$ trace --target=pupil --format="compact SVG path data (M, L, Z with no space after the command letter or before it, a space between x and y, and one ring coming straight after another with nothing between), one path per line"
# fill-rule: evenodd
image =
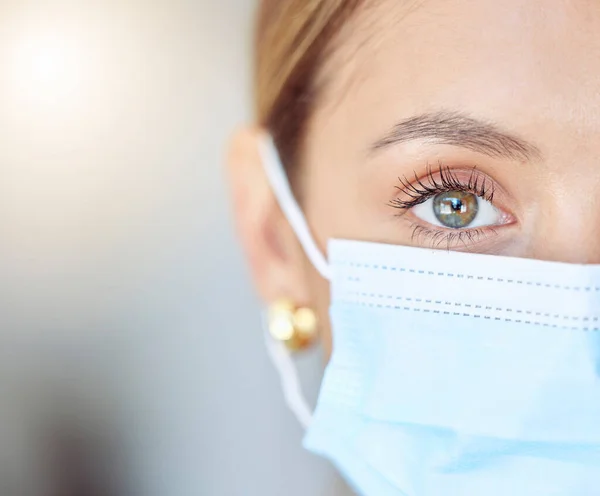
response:
M465 205L463 203L460 199L456 198L452 198L441 204L440 209L443 214L460 213L465 213L466 209Z
M434 197L433 206L435 216L440 222L445 227L457 229L466 227L472 223L476 216L478 211L478 200L476 195L467 192L453 191L438 194Z

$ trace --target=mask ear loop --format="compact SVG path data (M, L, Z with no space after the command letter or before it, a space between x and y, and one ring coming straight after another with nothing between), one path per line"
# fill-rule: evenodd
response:
M307 401L303 393L296 367L291 357L290 352L283 343L274 339L269 333L266 322L267 320L265 312L263 312L262 319L265 343L269 357L279 375L283 391L286 404L292 412L304 430L308 429L312 419L312 413Z
M280 207L295 233L307 256L317 271L327 280L331 280L330 268L323 254L315 242L305 218L294 196L278 153L271 137L267 136L259 144L259 150L266 175ZM266 347L270 358L280 377L286 403L304 429L308 428L312 419L312 414L301 388L299 377L290 352L284 344L274 339L269 333L266 313L263 311L262 322Z
M284 214L294 231L307 256L317 271L327 280L331 280L330 268L323 254L315 242L302 211L299 206L291 190L289 182L278 153L271 137L267 136L259 144L260 152L264 169L272 189Z

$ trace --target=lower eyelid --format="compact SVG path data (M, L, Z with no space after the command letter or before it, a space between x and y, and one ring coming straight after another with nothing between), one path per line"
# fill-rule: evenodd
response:
M411 238L411 242L416 244L423 245L427 242L432 249L438 249L443 248L448 250L458 248L471 248L489 239L498 235L497 230L492 226L479 228L458 230L442 229L434 229L416 224L413 224Z

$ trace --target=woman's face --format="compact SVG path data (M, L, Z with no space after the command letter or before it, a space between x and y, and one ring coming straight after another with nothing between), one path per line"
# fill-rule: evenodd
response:
M323 252L330 237L582 263L600 263L600 108L600 3L590 0L440 0L405 1L383 0L362 10L340 35L339 45L322 70L322 92L307 135L301 174L296 175L304 211ZM240 221L259 287L267 300L286 295L316 308L326 324L329 289L303 256L292 233L279 213L264 213L276 208L263 179L234 176L235 187ZM324 340L329 345L329 332L324 324ZM255 234L247 226L254 223Z

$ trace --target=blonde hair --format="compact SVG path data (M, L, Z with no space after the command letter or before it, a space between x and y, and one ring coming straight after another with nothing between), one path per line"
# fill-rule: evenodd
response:
M316 97L315 78L324 60L327 48L342 26L362 2L361 0L261 0L256 26L254 70L254 95L256 121L271 132L284 163L288 167L298 161L300 146L304 137L306 125L312 110Z

